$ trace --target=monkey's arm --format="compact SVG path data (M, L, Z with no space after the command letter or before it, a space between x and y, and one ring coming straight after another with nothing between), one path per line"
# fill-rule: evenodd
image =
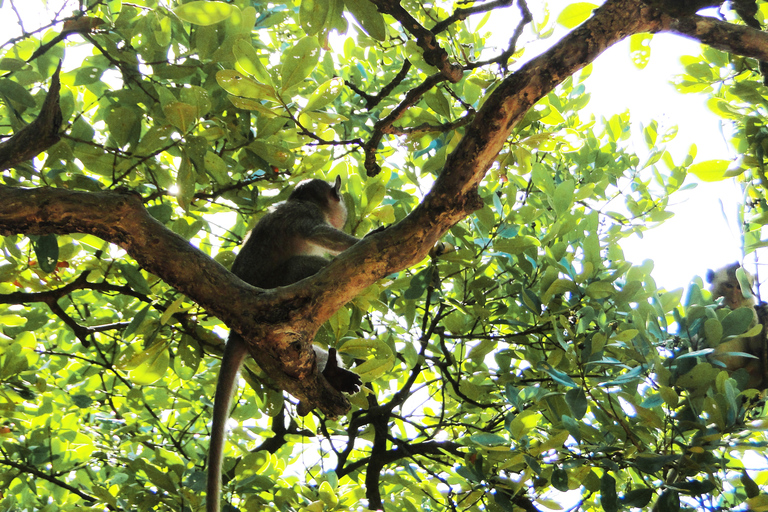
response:
M351 247L360 240L355 237L324 223L318 223L307 232L306 241L310 244L321 247L335 254L338 254Z

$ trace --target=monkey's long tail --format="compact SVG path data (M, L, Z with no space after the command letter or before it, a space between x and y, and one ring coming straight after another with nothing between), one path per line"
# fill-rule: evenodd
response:
M235 389L240 368L248 354L247 345L238 334L231 332L224 351L214 401L207 474L206 512L220 512L222 473L224 447L226 436L226 425L229 415L233 393Z

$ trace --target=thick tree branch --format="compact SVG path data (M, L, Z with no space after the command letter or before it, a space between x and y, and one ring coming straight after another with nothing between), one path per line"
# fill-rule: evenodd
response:
M274 379L279 387L288 391L301 400L315 404L328 414L340 414L348 410L349 402L314 371L314 354L309 345L322 321L315 321L312 314L305 316L297 313L314 309L325 320L334 313L325 306L313 303L314 288L301 286L265 291L251 287L230 273L226 269L192 246L187 240L167 229L146 212L138 195L117 191L106 191L91 193L48 188L30 189L0 187L0 234L89 233L122 247L146 270L160 276L168 283L194 299L203 307L252 341L252 354L264 371Z
M754 58L764 61L768 61L768 33L745 26L733 24L704 16L693 15L683 18L669 20L668 31L692 38L702 43L723 51L734 53L742 56Z

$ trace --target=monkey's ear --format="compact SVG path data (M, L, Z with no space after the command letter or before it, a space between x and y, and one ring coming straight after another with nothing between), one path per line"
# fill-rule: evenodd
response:
M708 283L712 283L713 282L715 277L715 273L713 270L709 269L708 269L705 278L706 276L706 280Z
M341 177L338 174L335 179L334 186L334 192L336 196L336 197L340 198Z

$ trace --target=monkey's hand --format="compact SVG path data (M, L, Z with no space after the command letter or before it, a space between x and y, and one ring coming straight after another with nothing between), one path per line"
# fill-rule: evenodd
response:
M457 248L452 244L440 241L438 241L429 252L429 256L432 258L436 258L443 255L457 250Z
M325 378L336 390L352 394L357 393L362 385L362 382L359 376L353 372L339 366L337 352L335 348L330 348L328 352L328 360L322 373Z

